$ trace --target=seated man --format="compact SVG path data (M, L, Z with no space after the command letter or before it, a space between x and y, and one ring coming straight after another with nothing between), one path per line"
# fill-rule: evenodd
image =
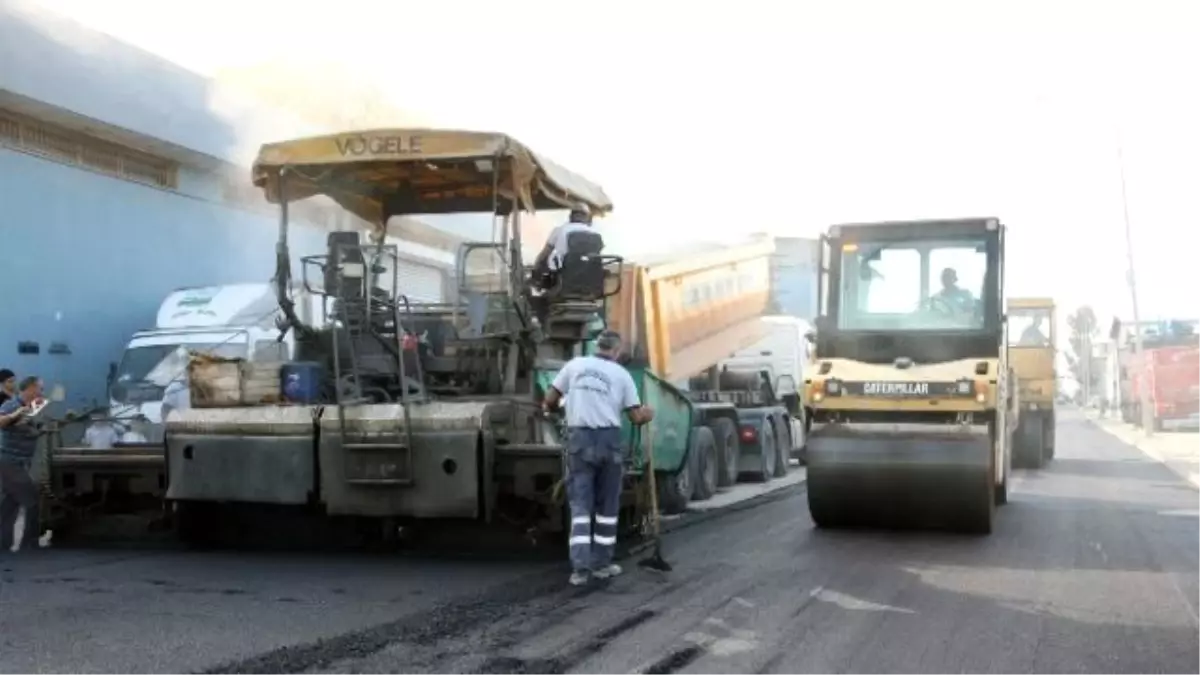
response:
M944 305L954 314L970 314L974 312L976 301L971 293L957 285L957 272L952 268L945 268L941 275L942 289L931 298L935 301L935 306Z
M534 261L532 276L531 303L538 324L545 325L549 312L549 301L545 293L553 288L556 282L557 276L569 251L568 246L570 235L577 232L591 232L591 215L587 205L578 204L570 210L569 221L556 227L549 233L546 243Z
M571 233L578 231L590 231L591 223L591 216L587 207L583 205L577 205L571 210L568 222L556 227L549 233L546 243L536 258L534 264L534 270L535 282L540 282L551 277L553 272L557 271L561 268L563 259L567 254L568 238Z
M1024 329L1020 337L1019 344L1029 346L1041 346L1047 344L1048 340L1041 328L1042 320L1042 316L1034 316L1031 325Z

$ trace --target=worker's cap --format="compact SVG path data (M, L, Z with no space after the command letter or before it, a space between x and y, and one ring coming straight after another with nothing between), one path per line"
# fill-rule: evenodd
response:
M615 331L609 330L604 330L597 338L597 347L602 350L609 351L619 348L622 342L620 334Z
M6 382L11 379L15 378L15 373L9 369L5 368L0 370L0 383Z

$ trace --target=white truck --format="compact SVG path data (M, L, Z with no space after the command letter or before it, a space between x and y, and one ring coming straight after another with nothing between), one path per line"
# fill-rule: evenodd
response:
M805 336L812 328L808 321L791 316L764 316L759 320L767 326L767 334L755 344L737 351L730 357L718 363L718 368L732 372L768 372L776 395L784 402L790 413L791 448L790 453L793 459L803 460L803 449L805 445L805 429L804 410L801 399L805 367L809 360L810 345Z
M164 391L168 384L186 374L188 351L208 353L216 356L254 360L288 360L292 354L294 337L290 332L281 343L275 320L280 311L273 284L262 282L178 289L167 296L161 305L153 328L139 331L131 337L120 360L110 365L109 380L110 416L117 420L127 420L151 442L160 442L162 437L161 409ZM311 326L322 322L323 314L319 298L299 290L295 297L298 311Z

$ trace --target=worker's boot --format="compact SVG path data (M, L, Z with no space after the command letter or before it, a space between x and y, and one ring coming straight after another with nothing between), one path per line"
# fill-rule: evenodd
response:
M591 573L598 579L609 579L620 575L623 571L620 565L615 563L611 563L595 570Z
M581 586L587 584L590 579L590 574L586 571L573 571L568 582L573 586Z

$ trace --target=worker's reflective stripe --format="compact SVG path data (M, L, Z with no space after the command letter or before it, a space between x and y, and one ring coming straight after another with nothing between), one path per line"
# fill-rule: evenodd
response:
M598 535L593 537L594 543L599 545L606 546L610 546L615 545L616 541L616 536L600 536Z
M590 526L591 522L590 517L586 516L577 516L572 518L572 526L581 525L586 525ZM599 520L599 518L596 519Z
M591 545L592 541L592 537L587 535L580 536L574 536L570 537L569 542L570 546L575 546L580 545L587 546Z
M611 525L615 526L618 522L618 518L615 516L608 516L596 515L595 520L598 525Z

